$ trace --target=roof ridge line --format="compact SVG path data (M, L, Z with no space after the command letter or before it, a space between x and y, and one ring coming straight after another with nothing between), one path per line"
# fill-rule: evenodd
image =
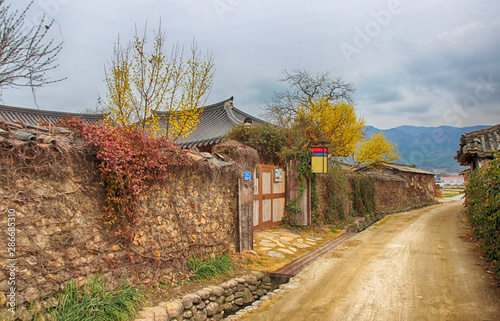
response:
M224 104L230 101L232 101L233 97L228 98L228 99L218 102L205 106L203 106L196 109L201 109L205 110L210 109L214 109L221 106L224 106ZM168 111L161 111L156 114L160 115L164 115L168 113Z
M57 111L41 109L28 108L4 105L0 105L0 111L13 112L26 114L26 113L46 115L49 116L53 115L54 116L64 116L68 115L73 116L94 116L98 117L100 116L104 116L104 113L99 114L77 113L73 112Z

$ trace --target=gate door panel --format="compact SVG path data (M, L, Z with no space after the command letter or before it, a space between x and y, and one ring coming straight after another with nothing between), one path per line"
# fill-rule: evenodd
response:
M264 228L280 224L282 224L282 219L284 215L285 201L285 180L284 167L258 164L254 173L254 229Z

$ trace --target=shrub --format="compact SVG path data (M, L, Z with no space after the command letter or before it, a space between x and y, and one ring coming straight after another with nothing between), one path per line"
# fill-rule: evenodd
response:
M500 270L500 207L500 158L497 158L484 166L474 171L469 178L465 191L466 198L465 205L465 211L472 230L473 236L479 240L480 244L480 248L483 253L484 257L490 264L490 270L498 273Z
M333 166L329 170L324 182L325 184L324 198L325 206L325 214L324 221L325 221L331 224L344 220L348 213L347 203L349 199L349 183L346 175L338 163L335 162Z
M284 156L283 153L289 139L290 135L287 135L287 132L281 128L275 126L263 124L265 125L246 126L244 125L236 126L226 135L228 139L234 140L256 149L260 157L261 161L267 164L282 164L284 160Z
M63 292L60 293L55 308L44 308L37 302L38 308L31 306L32 320L58 320L62 321L77 320L91 321L96 320L109 321L131 320L140 306L144 303L144 294L142 290L135 289L128 285L124 278L119 283L114 286L106 282L102 276L95 276L86 283L83 287L79 287L74 280L67 284Z
M143 211L139 205L140 198L154 183L164 181L171 171L182 166L193 164L191 159L187 158L177 145L164 136L160 137L153 137L134 127L114 127L107 124L95 125L86 125L79 119L71 118L63 121L68 128L77 130L87 145L94 149L98 164L98 168L105 187L106 196L102 219L102 223L108 226L115 225L120 225L120 233L126 240L130 240L138 217Z
M372 213L376 211L375 200L375 184L374 180L362 174L356 174L351 177L352 200L352 204L354 212L358 215L365 216Z
M232 268L232 262L229 256L224 255L213 258L209 258L205 260L200 259L196 257L192 257L188 262L189 269L193 272L196 279L206 279L222 274L229 272Z

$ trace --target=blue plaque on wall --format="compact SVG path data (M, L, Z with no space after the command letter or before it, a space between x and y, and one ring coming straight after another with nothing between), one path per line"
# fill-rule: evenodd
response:
M250 181L251 179L251 173L249 171L245 171L247 172L244 172L244 181Z

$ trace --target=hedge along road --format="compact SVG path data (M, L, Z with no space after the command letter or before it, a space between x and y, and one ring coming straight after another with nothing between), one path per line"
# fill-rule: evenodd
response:
M461 217L462 203L448 203L393 215L352 238L298 274L291 282L293 289L287 290L283 296L257 312L248 316L245 320L415 320L500 320L500 295L488 273L483 269L472 244L463 237L467 231Z

